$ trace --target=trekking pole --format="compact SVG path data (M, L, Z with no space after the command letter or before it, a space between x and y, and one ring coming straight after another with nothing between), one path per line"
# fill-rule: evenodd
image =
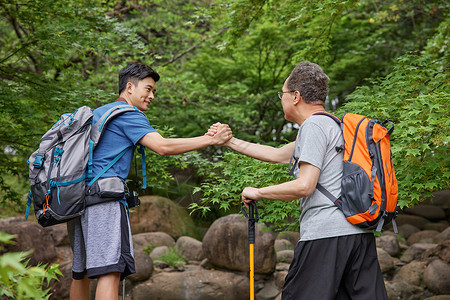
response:
M248 220L248 235L249 245L250 265L250 300L254 300L255 295L254 290L254 254L255 232L255 223L259 221L257 210L256 203L253 201L248 204L249 206L249 212L248 216L242 204L241 207L241 211Z
M123 279L122 288L123 288L122 295L122 300L125 300L125 278Z

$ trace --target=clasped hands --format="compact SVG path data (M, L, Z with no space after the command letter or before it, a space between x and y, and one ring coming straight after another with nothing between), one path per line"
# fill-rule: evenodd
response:
M217 145L222 146L226 145L232 137L232 132L230 128L227 124L222 124L219 122L212 125L205 134L216 138L217 136L218 141ZM242 193L242 200L247 208L248 210L248 204L253 201L261 199L261 197L259 194L259 189L252 187L246 187Z
M212 125L211 125L207 132L204 134L212 137L214 141L214 144L219 146L223 146L233 137L232 134L231 128L226 124L222 124L218 122Z

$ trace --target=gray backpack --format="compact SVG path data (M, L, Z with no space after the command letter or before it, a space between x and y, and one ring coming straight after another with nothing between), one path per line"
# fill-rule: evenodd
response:
M85 210L87 192L94 183L126 153L131 147L125 149L93 179L92 172L92 160L93 152L101 137L104 130L112 119L122 113L132 111L139 111L136 107L128 105L117 105L108 110L96 123L92 125L93 117L93 111L90 107L84 106L69 114L63 114L55 124L42 137L39 147L30 157L28 161L29 167L29 178L31 185L31 189L29 193L25 219L29 214L32 201L38 223L44 227L66 222L83 214ZM110 182L103 182L103 185L110 186L115 185ZM124 189L118 191L117 197L124 193ZM113 182L118 177L112 177Z

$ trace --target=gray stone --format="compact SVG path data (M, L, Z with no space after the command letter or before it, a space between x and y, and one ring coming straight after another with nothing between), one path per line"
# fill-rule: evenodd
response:
M210 227L202 241L203 245L203 253L212 265L230 270L249 272L249 255L248 228L248 220L237 214L232 214L227 216L217 219ZM274 235L271 231L263 230L265 226L258 223L256 227L256 233L254 249L255 273L265 274L272 273L275 269L276 259L276 255L274 247Z
M411 215L403 214L399 214L395 220L396 220L397 226L401 226L405 224L409 224L414 226L420 229L420 230L424 230L425 224L430 223L430 221L424 217Z
M284 250L293 250L294 247L290 241L286 239L276 239L275 242L274 247L275 245L275 251L278 252Z
M151 257L145 253L139 252L134 255L136 273L131 275L127 277L127 280L129 280L133 282L139 282L147 280L151 275L153 271L153 261Z
M422 282L423 273L425 269L426 265L424 262L414 261L412 261L412 262L406 265L402 266L398 272L394 277L393 280L397 280L397 281L401 280L405 281L411 285L420 286Z
M286 263L291 263L294 257L294 251L292 250L283 250L278 252L277 253L277 263L283 262Z
M424 272L423 278L424 282L429 289L437 294L450 294L450 268L449 264L439 259L437 259L430 263Z
M130 222L132 233L135 234L146 232L164 232L176 239L184 235L200 238L200 234L192 219L186 209L180 206L168 198L157 196L140 196L141 205L133 210L134 210L130 215Z
M155 248L154 248L150 254L150 256L152 259L156 259L170 252L169 248L166 246L160 246Z
M175 272L169 273L165 272L154 275L151 279L134 287L132 294L132 300L139 300L158 299L171 300L189 299L192 300L208 300L212 299L219 300L240 300L249 298L249 280L247 276L229 272L210 270L200 270L198 271Z
M382 273L386 273L394 269L394 261L392 257L384 250L380 248L377 248L377 253L378 259Z
M400 259L401 261L409 263L410 262L415 259L419 258L422 254L424 252L431 249L438 247L438 245L436 244L422 243L416 243L412 245L403 253L403 254Z
M398 227L399 234L403 236L406 239L408 239L412 234L420 231L420 229L410 224L404 224Z
M403 299L420 300L424 292L423 288L410 284L405 281L389 281L385 283L388 296L388 299Z
M437 222L429 223L425 224L425 230L432 230L440 232L442 232L449 227L449 223L445 221L446 222Z
M70 241L69 241L67 229L67 225L65 223L63 224L59 224L47 227L44 228L44 231L51 236L54 242L55 246L61 246L70 245Z
M438 231L426 230L422 230L424 231L420 231L413 234L407 239L407 243L410 245L414 244L415 243L433 243L434 239L435 236L439 234L439 232Z
M434 296L423 299L425 300L450 300L450 295L436 295L438 296Z
M278 234L277 239L285 239L289 241L293 246L294 248L296 244L297 246L298 240L299 242L300 236L299 231L288 231Z
M434 205L420 204L410 208L405 208L404 211L405 213L423 217L429 220L434 221L444 220L446 218L445 211L440 207Z
M276 286L273 280L270 280L264 284L264 286L256 295L256 299L261 300L273 300L279 293L280 295L280 291Z
M199 241L191 237L185 236L183 236L178 239L176 243L175 248L178 254L188 260L199 261L203 261L204 257L202 246L202 242Z
M162 232L149 232L147 233L142 233L133 235L132 239L133 241L133 245L134 253L143 252L146 247L153 246L160 246L175 247L175 240L171 236L166 233Z
M287 276L288 271L287 270L285 271L277 271L274 273L275 285L277 286L280 291L284 285L286 276Z
M447 240L450 240L450 227L449 227L445 229L445 230L438 234L434 236L433 242L436 243L441 243Z
M16 243L3 245L4 252L25 252L33 249L33 251L30 256L29 265L34 265L49 263L53 262L57 257L57 253L55 247L55 243L51 235L47 234L47 231L42 226L37 223L29 221L25 221L21 218L9 218L1 220L0 224L0 231L17 236L13 239Z
M377 247L384 249L391 256L396 256L400 253L400 249L397 237L393 235L387 234L376 238L376 241Z

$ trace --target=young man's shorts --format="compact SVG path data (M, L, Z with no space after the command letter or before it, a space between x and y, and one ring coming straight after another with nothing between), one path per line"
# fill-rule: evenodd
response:
M73 278L80 280L84 278L86 274L90 278L95 278L101 275L118 272L121 273L121 280L131 274L135 273L135 265L134 261L131 234L127 211L123 204L118 201L111 201L90 206L86 208L84 215L68 222L67 228L73 252L73 267L72 265Z
M374 234L366 233L308 241L298 242L294 251L294 257L285 280L282 295L283 300L319 299L324 300L345 299L388 300L382 273L378 262Z

